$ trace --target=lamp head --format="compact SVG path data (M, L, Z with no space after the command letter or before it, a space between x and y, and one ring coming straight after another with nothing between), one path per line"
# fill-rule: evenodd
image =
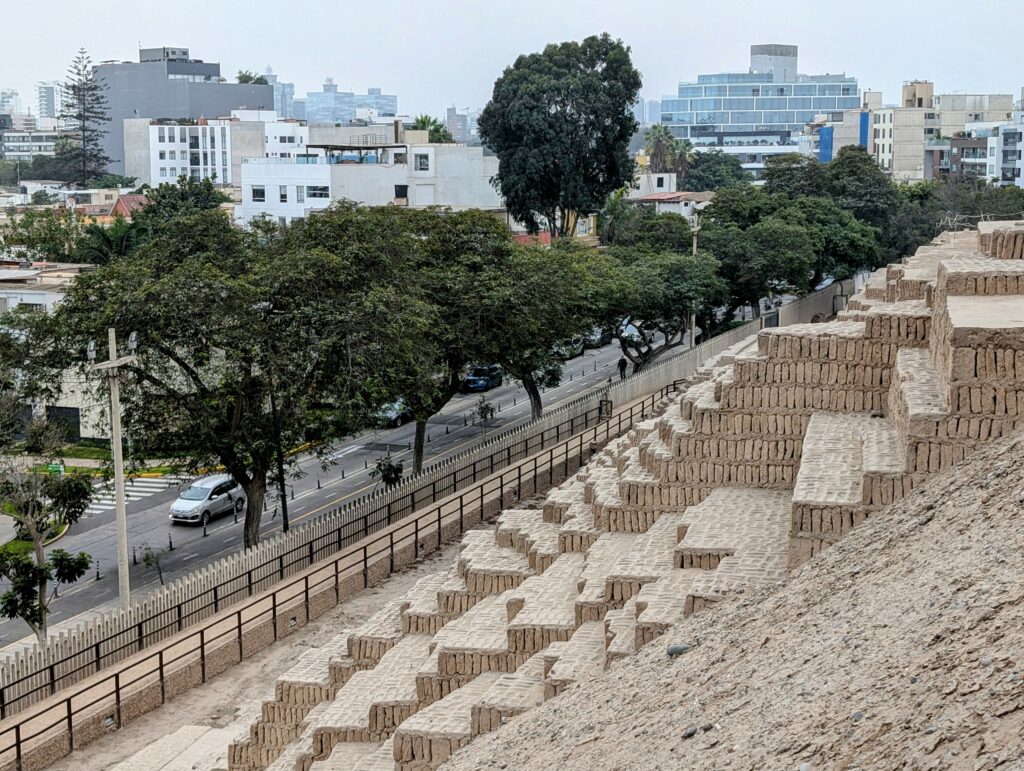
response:
M130 335L128 341L128 348L131 353L133 353L137 350L138 344L138 334L135 330Z
M87 346L87 360L90 362L94 362L96 358L96 344L95 340L89 340Z

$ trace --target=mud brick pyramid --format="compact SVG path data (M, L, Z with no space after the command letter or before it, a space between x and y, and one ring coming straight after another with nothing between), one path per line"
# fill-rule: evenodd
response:
M875 272L834 321L764 330L708 362L659 413L607 444L588 465L549 494L541 507L505 510L494 529L468 532L451 572L422 578L404 598L386 605L365 624L306 654L279 681L248 736L230 746L231 769L435 769L463 745L635 652L690 615L730 595L775 582L935 472L948 468L986 440L1001 436L1024 422L1024 223L984 223L978 234L945 234L904 262Z

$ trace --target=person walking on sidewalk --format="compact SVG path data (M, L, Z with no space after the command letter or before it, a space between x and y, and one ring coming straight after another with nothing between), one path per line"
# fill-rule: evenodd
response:
M628 365L627 359L624 356L619 359L617 365L620 376L620 380L624 380L626 376L626 372Z

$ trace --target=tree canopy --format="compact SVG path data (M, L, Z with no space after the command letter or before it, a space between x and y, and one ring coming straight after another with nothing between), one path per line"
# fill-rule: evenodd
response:
M599 211L610 193L632 180L633 162L628 152L629 141L639 126L630 109L637 102L641 79L630 58L629 48L605 34L574 42L548 45L543 52L520 56L495 82L492 98L479 117L480 139L498 155L499 169L495 179L511 215L534 233L546 227L554 237L572 233L578 216Z
M742 164L736 156L728 154L716 149L695 152L690 162L681 189L694 192L717 191L730 186L750 181L750 175L742 168Z
M237 83L242 84L250 84L267 85L268 83L266 76L249 70L239 70L236 76Z
M80 49L77 55L69 67L66 80L62 88L62 104L59 118L73 125L73 138L57 142L55 161L66 170L67 179L83 188L87 187L90 180L102 177L111 161L101 146L102 137L107 133L105 125L109 120L106 84L95 78L91 59L84 49Z

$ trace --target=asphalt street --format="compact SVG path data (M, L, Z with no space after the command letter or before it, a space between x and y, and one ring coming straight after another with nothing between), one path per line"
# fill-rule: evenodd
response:
M167 509L187 481L160 489L152 484L126 489L132 499L127 506L129 549L137 561L130 565L132 594L160 586L157 569L144 565L143 554L146 546L160 553L160 564L165 582L242 548L242 519L236 523L230 514L211 522L204 537L201 527L170 524ZM290 481L288 505L290 524L300 525L374 489L377 482L369 476L374 462L388 452L411 468L414 424L371 431L331 448L332 465L325 470L317 457L305 456L299 460L299 475ZM90 514L72 527L69 533L52 546L73 552L86 551L96 560L96 566L77 584L64 588L53 602L49 618L51 627L83 614L93 613L117 600L116 532L115 515L111 509ZM506 384L485 393L487 401L500 410L486 430L470 421L481 395L459 394L428 424L427 464L467 449L487 435L500 432L516 421L528 417L531 409L524 389L506 380ZM568 362L562 384L543 393L545 409L551 409L612 376L617 378L616 363L621 355L617 343L587 353ZM280 531L282 522L275 495L270 495L261 526L263 538ZM27 637L29 629L19 620L0 622L0 647ZM174 551L167 551L171 539Z

